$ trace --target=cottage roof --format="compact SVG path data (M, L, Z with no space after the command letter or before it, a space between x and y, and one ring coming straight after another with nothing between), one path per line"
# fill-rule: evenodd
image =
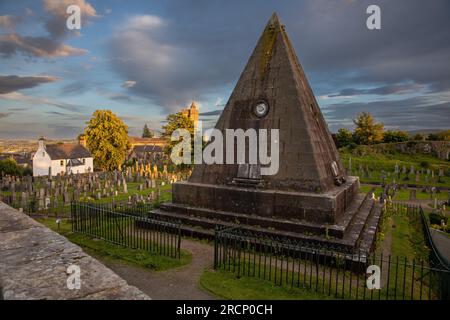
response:
M78 159L70 159L67 163L67 167L71 167L82 166L85 164Z
M136 145L138 146L134 146L133 151L136 152L163 152L163 148L161 146L153 145Z
M50 144L45 147L47 152L52 160L69 159L87 158L92 157L91 153L83 146L79 144L74 144L66 143L68 144Z

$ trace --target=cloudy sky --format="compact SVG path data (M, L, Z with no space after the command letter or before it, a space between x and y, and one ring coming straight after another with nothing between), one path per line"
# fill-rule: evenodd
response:
M0 138L34 138L41 135L52 138L73 138L80 132L95 109L108 108L118 114L129 126L131 134L139 135L145 123L157 131L166 116L195 100L200 106L207 127L213 124L227 100L271 13L276 11L286 28L331 130L335 131L341 127L352 127L352 119L360 111L370 111L388 127L408 130L450 127L450 0L351 1L299 0L295 1L233 0L100 1L90 0L1 0L0 5ZM82 30L68 30L66 26L66 7L75 3L82 9ZM381 7L381 30L369 30L366 26L367 8L372 3Z

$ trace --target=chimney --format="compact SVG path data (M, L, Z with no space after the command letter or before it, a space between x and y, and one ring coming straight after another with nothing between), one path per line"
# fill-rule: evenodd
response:
M79 140L79 144L86 148L86 136L82 134L80 134L78 140Z
M39 149L44 149L45 147L45 142L44 144L45 138L42 136L41 136L38 141L38 145Z

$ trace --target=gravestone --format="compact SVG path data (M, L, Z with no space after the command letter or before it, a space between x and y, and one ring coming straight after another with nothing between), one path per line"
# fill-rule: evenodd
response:
M225 129L252 129L279 130L279 138L275 143L279 148L279 170L273 175L257 174L268 166L258 161L254 167L239 166L234 153L234 164L196 164L188 181L174 182L172 202L163 204L152 212L156 215L178 217L182 214L184 223L199 227L206 225L227 225L229 221L247 221L236 226L246 230L257 230L264 234L335 245L353 249L359 244L364 248L370 248L373 242L380 208L370 197L365 198L359 194L359 178L347 175L329 130L283 25L275 14L270 19L236 85L215 127L225 135ZM356 214L366 223L369 232L363 236L364 223L352 226L351 222ZM212 232L195 229L196 235L206 237ZM373 207L375 212L373 221L366 220ZM185 232L192 234L192 228L186 227ZM249 148L247 143L245 150L248 155ZM223 158L227 156L225 148Z

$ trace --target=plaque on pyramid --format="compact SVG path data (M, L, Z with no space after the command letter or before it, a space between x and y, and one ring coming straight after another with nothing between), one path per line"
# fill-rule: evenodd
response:
M261 233L311 242L328 243L348 249L362 248L371 249L380 214L379 207L371 197L359 193L359 181L357 177L347 176L336 147L320 109L286 32L277 15L272 14L215 127L225 135L225 129L256 129L279 130L279 168L275 175L261 175L262 164L196 164L188 181L174 183L172 202L163 204L153 213L179 219L184 223L183 229L186 234L202 237L211 236L214 226L237 227Z

